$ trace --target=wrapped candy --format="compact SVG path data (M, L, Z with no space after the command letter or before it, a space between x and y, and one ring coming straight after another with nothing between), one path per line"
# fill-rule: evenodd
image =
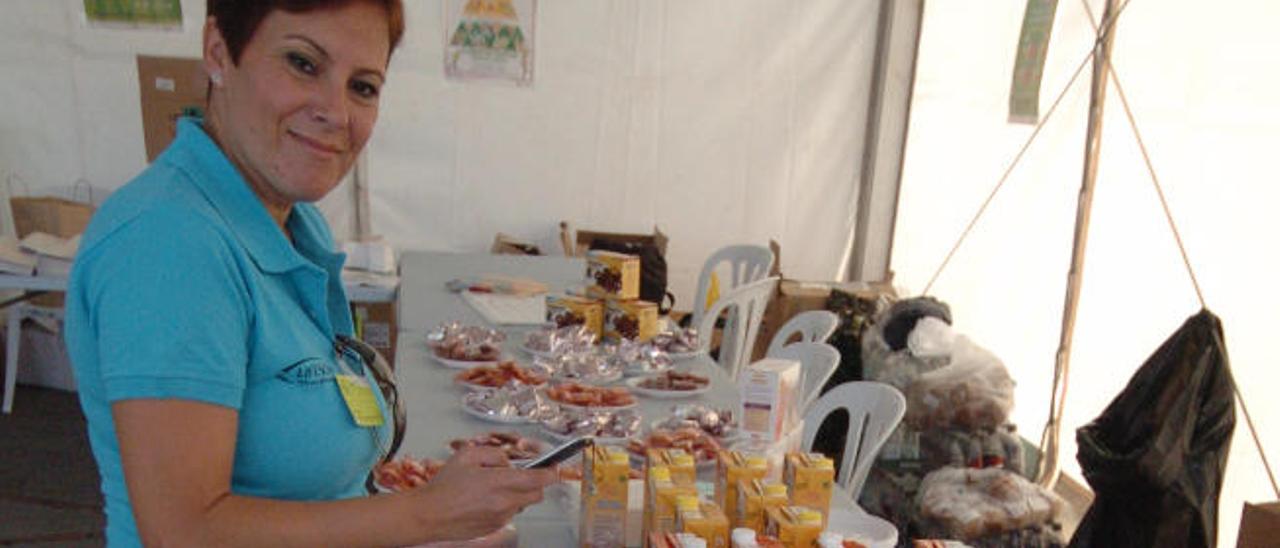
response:
M501 346L506 337L502 332L481 326L463 325L458 322L446 322L426 334L426 343L441 358L464 361L497 361L501 355Z
M671 407L672 415L653 426L657 428L676 430L689 426L695 426L707 433L717 438L724 438L729 437L736 433L737 424L734 420L732 411L728 409L715 409L699 404L682 404Z
M575 324L553 329L543 329L531 332L526 336L524 347L535 354L552 355L587 352L591 351L596 341L596 336L591 330L584 326Z
M542 419L542 426L548 431L562 437L594 436L598 438L612 438L623 439L639 434L641 426L641 416L632 410L593 412L563 410Z
M463 398L463 405L475 414L487 419L499 422L523 422L536 421L555 412L556 406L547 401L546 397L534 387L516 382L512 382L495 390L468 393Z
M672 361L665 351L659 349L649 344L642 344L624 339L615 344L606 344L601 347L600 351L610 363L619 368L628 376L641 376L665 371L672 366Z
M695 352L698 348L699 338L697 329L693 327L671 331L665 331L655 334L648 344L654 348L667 353L680 354Z

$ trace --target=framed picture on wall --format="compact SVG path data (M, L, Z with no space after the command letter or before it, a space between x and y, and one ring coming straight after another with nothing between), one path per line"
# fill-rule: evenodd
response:
M533 83L536 0L444 0L445 42L444 70L447 78L455 80L492 80L508 82L521 86L529 86Z
M83 0L84 11L87 23L94 26L137 28L182 29L182 12L180 0Z

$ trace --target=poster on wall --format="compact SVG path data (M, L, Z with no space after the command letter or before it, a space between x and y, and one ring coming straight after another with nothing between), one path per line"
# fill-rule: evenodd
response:
M494 80L527 87L533 83L535 17L537 0L445 0L445 73L447 78L457 80Z
M86 19L90 25L111 27L181 29L182 23L181 0L83 0Z

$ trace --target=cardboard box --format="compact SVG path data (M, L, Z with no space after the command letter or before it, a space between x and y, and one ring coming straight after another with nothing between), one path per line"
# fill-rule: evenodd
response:
M798 422L796 405L799 389L801 364L794 360L767 358L750 364L740 375L739 386L741 399L740 426L754 441L770 443L781 440L787 436Z
M386 359L389 365L394 367L395 361L395 349L398 332L396 301L384 302L351 302L352 319L355 325L355 333L356 337L378 350Z
M165 149L175 136L177 119L182 116L193 115L204 116L208 87L208 81L200 59L144 56L140 55L137 59L141 108L147 161L151 162Z
M784 324L799 313L812 310L824 310L834 289L838 289L865 298L873 300L882 295L895 296L891 283L884 283L802 281L782 278L768 304L761 322L752 356L756 360L763 358L773 338Z
M766 478L768 474L768 461L763 456L730 450L724 450L719 453L715 487L715 502L719 504L732 521L736 515L736 509L738 501L738 488L740 482Z
M560 222L561 240L566 256L584 257L592 242L599 240L622 243L653 244L665 257L668 241L668 237L655 226L652 234L619 233L582 230L573 230L568 222Z
M602 250L591 250L586 253L587 265L585 280L586 292L589 297L625 300L639 299L640 294L640 260L638 256Z
M657 333L658 313L658 308L656 304L640 300L621 301L617 300L610 300L605 302L604 323L603 327L604 338L612 340L624 339L643 342L650 340Z
M604 335L604 302L598 299L594 299L568 295L548 295L546 301L547 321L553 323L557 327L564 327L570 325L585 325L598 339Z
M1245 502L1242 515L1237 544L1237 548L1255 548L1274 547L1280 537L1280 501L1255 504Z

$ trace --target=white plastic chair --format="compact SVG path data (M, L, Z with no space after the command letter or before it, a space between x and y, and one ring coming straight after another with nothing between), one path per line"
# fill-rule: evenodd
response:
M774 258L773 252L766 247L751 245L731 245L718 250L707 259L699 276L695 297L691 308L692 312L691 325L696 326L701 325L703 317L708 311L707 297L712 273L720 271L721 265L728 263L728 277L718 276L719 290L722 300L726 293L745 285L766 278L773 264Z
M859 381L841 384L820 397L805 414L802 447L811 451L819 428L824 420L837 409L843 409L849 413L849 425L837 481L856 502L875 458L886 439L891 434L903 417L906 406L905 398L898 390L885 383Z
M767 351L767 356L773 356L786 345L795 335L799 334L801 339L797 342L810 342L825 343L838 327L839 318L835 313L825 310L812 310L799 313L791 318L774 334Z
M767 304L775 289L778 282L778 277L771 277L745 285L721 295L714 305L708 309L700 324L696 324L699 335L699 351L708 351L717 318L727 311L729 315L721 339L717 363L726 370L731 379L736 380L738 373L749 360Z
M822 388L835 371L841 359L839 351L831 345L820 342L801 342L788 345L775 351L771 350L766 356L772 358L790 359L801 363L801 390L797 408L800 413L804 413L819 395Z

